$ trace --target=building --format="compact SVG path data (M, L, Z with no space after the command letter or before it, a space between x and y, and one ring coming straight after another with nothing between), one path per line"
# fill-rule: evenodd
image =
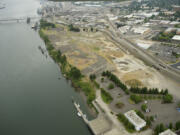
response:
M150 28L144 27L135 27L131 29L134 33L139 34L145 34L149 32L150 32Z
M136 131L140 131L142 128L146 126L146 121L139 117L134 110L131 110L129 111L124 114L127 119L135 126Z
M176 11L180 11L180 6L174 5L173 6L173 10Z
M177 135L177 134L173 132L169 129L159 134L160 135Z
M180 41L180 35L176 35L171 39L175 41Z

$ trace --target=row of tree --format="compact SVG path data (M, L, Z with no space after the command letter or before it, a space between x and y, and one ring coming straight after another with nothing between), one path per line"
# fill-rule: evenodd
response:
M127 86L120 81L119 78L109 71L104 71L102 74L102 76L105 76L109 78L116 86L121 88L123 91L127 91Z
M157 88L149 88L149 89L146 87L141 88L137 87L132 87L129 89L132 93L139 94L156 94L167 95L168 93L168 89L162 90L164 89L160 90Z
M154 135L160 135L158 134L166 130L165 126L161 123L162 124L158 124L155 128L154 131ZM174 126L173 123L169 123L168 129L169 127L169 129L177 131L180 130L180 121L177 121Z
M41 19L40 22L40 28L44 29L47 28L55 28L56 27L55 24L45 21L47 20Z

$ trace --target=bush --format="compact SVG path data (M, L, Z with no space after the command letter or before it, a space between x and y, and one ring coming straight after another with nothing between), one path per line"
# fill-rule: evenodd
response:
M55 28L56 27L55 24L48 22L45 20L41 19L40 22L40 28L44 29L47 28Z
M80 32L80 29L76 27L75 28L72 24L68 26L70 31L76 32Z
M111 102L112 102L113 99L111 95L109 94L111 93L106 92L102 87L101 92L101 96L104 102L108 104Z
M74 85L75 85L76 88L80 88L85 94L87 97L87 103L90 104L91 104L94 99L96 98L95 91L93 88L93 87L89 82L85 82L77 80L72 80Z
M178 102L177 107L180 108L180 102Z
M142 104L141 107L142 111L146 112L147 108L147 105L146 104Z
M124 104L121 102L119 102L114 105L118 108L119 108L119 109L124 107Z
M108 89L113 89L114 87L114 86L111 82L108 86Z
M172 103L173 99L173 96L169 94L165 95L163 98L163 102L166 103Z
M104 82L104 78L102 76L101 81L102 82Z
M142 102L142 97L137 95L134 95L134 94L130 96L130 99L136 103L137 104L141 102Z

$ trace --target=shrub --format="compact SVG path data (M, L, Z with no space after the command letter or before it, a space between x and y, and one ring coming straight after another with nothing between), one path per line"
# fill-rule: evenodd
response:
M124 104L121 102L119 102L115 104L116 107L120 109L120 108L124 107Z
M146 112L147 108L147 105L146 104L142 104L141 107L142 111Z
M111 82L108 87L108 89L113 89L114 87L114 86Z
M101 81L102 82L104 82L104 78L102 76Z
M56 27L55 24L48 22L45 20L41 19L40 22L40 28L44 29L45 28L55 28Z
M106 92L102 87L101 92L101 96L104 102L108 104L111 102L112 102L113 99L111 95L109 94L111 93Z
M134 95L134 94L130 96L130 99L136 103L137 104L141 102L142 102L142 97L137 95Z
M172 95L168 94L163 97L163 102L166 103L172 103L173 97Z
M80 32L80 29L76 27L75 28L72 24L68 26L70 31L76 32Z

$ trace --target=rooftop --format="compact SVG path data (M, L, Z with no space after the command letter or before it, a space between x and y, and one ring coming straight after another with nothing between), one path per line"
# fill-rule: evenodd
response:
M180 41L180 35L176 35L171 39Z
M160 135L177 135L177 134L173 132L169 129L159 134Z
M143 120L143 119L138 116L134 110L131 110L129 111L124 114L129 121L136 127L140 127L141 128L145 126L146 125L146 121Z

